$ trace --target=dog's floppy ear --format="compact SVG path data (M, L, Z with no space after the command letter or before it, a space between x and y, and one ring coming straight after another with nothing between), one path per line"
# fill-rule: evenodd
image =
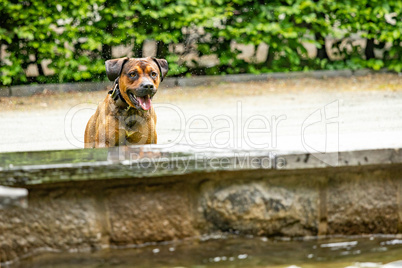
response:
M128 56L123 58L107 60L105 63L106 71L107 76L110 81L114 81L116 78L120 76L124 63L129 60Z
M161 59L153 58L151 59L157 64L160 71L161 83L168 72L169 68L168 67L168 63L165 59Z

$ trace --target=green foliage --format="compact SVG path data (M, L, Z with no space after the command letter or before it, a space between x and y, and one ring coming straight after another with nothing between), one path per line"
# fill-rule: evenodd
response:
M343 0L339 1L321 0L273 0L269 1L231 0L72 0L65 1L31 0L26 1L2 0L0 4L0 47L0 84L7 85L78 81L93 81L105 79L104 61L112 57L112 48L118 46L134 47L136 55L141 56L140 48L146 40L158 41L158 56L166 58L171 66L169 75L259 73L281 71L299 71L317 69L351 69L370 68L376 70L386 68L398 72L402 72L402 2L390 0ZM241 59L237 44L252 45L256 50L263 42L269 46L266 61L256 62L255 57L249 60ZM205 67L198 59L209 55L216 55L219 60L218 65ZM26 69L33 64L38 67L39 77L26 77ZM317 49L317 57L310 58L305 47L308 43ZM330 39L334 40L330 58L324 42ZM367 39L369 45L363 47L354 41L359 38ZM46 61L55 74L45 74L43 68ZM181 49L175 48L180 43ZM188 58L196 59L188 62Z

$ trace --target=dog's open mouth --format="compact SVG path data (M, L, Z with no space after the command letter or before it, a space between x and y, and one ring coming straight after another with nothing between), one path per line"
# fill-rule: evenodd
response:
M152 104L151 99L152 98L148 95L142 96L143 97L137 96L136 96L131 92L128 93L131 101L139 108L139 107L146 111L150 109Z

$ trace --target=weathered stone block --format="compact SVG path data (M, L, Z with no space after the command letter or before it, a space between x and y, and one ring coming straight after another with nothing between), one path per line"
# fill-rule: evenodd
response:
M241 233L247 233L272 236L277 235L295 236L316 235L318 231L318 192L317 187L303 187L301 177L297 177L299 178L281 179L282 185L277 181L273 180L268 181L227 185L228 186L205 185L205 193L201 205L203 208L206 219L212 223L218 229L224 231L237 231Z
M378 170L373 171L365 170L367 171L344 173L336 173L329 179L328 186L327 202L328 222L328 233L347 235L368 233L397 233L398 220L397 191L398 187L396 181L392 179L389 172Z
M192 204L188 189L183 185L177 185L173 187L165 185L161 185L153 187L141 187L114 189L110 191L105 203L110 217L111 242L117 244L139 244L147 242L151 242L172 240L197 235L198 233L194 228L192 223L193 217L192 208Z
M97 218L95 208L96 206L94 198L88 197L90 192L78 190L74 190L68 191L64 190L42 191L38 190L30 193L29 198L29 208L25 209L21 208L0 210L0 263L12 260L25 255L46 250L63 250L86 249L101 246L102 231Z

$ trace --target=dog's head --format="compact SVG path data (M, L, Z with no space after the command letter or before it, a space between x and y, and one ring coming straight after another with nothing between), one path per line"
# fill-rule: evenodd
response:
M119 77L119 87L122 96L130 106L137 108L135 109L149 110L152 105L152 98L156 93L159 85L168 72L168 62L164 59L158 59L149 57L147 58L131 58L125 57L123 58L107 60L105 63L106 67L106 73L110 81L113 81Z

